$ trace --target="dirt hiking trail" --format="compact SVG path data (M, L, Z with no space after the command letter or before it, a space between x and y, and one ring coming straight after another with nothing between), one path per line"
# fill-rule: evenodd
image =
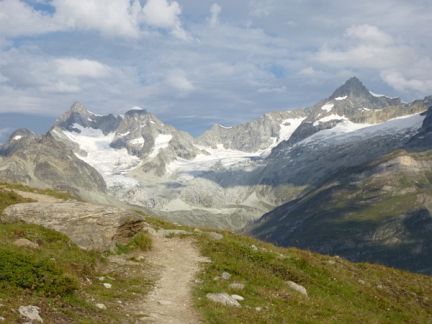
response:
M143 303L132 305L131 313L140 313L141 316L140 321L146 323L202 323L201 319L198 313L193 307L192 294L192 288L196 274L200 269L200 263L209 262L207 258L201 256L198 250L194 245L192 240L177 237L169 238L157 236L153 236L153 250L146 255L146 260L152 267L158 278L153 289L147 296Z

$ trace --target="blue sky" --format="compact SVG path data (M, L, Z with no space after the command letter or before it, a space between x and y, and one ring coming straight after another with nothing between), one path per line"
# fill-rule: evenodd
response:
M216 122L231 125L252 119L266 112L308 106L325 97L352 75L357 75L372 91L409 100L432 94L432 46L430 31L432 24L432 2L428 0L345 1L341 0L229 0L210 1L202 0L109 0L0 0L0 113L18 113L54 117L67 110L74 101L79 100L96 113L122 113L130 107L139 106L152 111L162 119L196 135ZM13 128L20 123L3 119L0 129Z

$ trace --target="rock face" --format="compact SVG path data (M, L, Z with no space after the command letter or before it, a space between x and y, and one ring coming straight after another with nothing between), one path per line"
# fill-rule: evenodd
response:
M280 141L284 135L283 132L285 128L294 127L306 117L306 113L302 110L279 112L268 113L261 117L251 122L231 127L227 127L217 124L197 139L197 143L203 146L208 146L214 148L220 145L227 149L238 150L248 152L254 152L267 149L275 143L275 141Z
M92 167L76 157L73 152L64 144L56 140L49 134L42 136L37 136L27 130L18 130L10 136L9 143L0 147L0 181L20 182L34 186L50 187L71 192L77 194L81 191L106 192L106 185L104 180L100 174Z
M107 250L117 243L123 243L142 229L144 222L142 217L132 212L112 207L79 202L60 202L58 203L30 203L13 205L6 208L0 218L0 222L5 223L10 223L21 222L40 225L63 233L79 246L86 249L103 250Z

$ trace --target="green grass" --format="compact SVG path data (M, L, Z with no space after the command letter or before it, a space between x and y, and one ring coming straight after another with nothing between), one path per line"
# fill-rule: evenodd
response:
M33 201L32 200L23 198L14 192L9 190L3 189L0 186L0 214L2 213L4 209L10 205L18 203L29 202Z
M121 254L134 252L135 251L144 251L142 252L148 251L152 249L152 240L149 234L145 232L139 232L131 238L127 244L117 244L117 252Z
M340 258L334 258L296 249L283 249L245 237L226 232L224 240L218 241L209 240L204 234L197 240L203 255L210 257L212 261L199 275L203 283L196 286L194 293L196 304L207 322L212 323L395 323L430 323L432 319L432 281L430 277L408 273L381 266L361 263L351 263ZM207 300L206 293L235 293L244 297L241 308L222 306ZM309 298L305 297L287 287L288 280L301 284L308 290ZM233 290L228 287L231 282L239 282L245 284L245 289L240 291ZM214 280L225 271L233 274L230 280ZM260 251L253 251L252 245L257 245Z
M63 200L68 200L72 199L79 200L79 198L67 192L63 192L48 188L44 189L39 189L30 187L22 184L14 183L10 183L0 182L0 189L4 188L4 189L25 191L26 192L31 192L46 195Z
M8 289L13 288L28 289L47 297L54 296L71 294L78 289L78 283L76 278L68 275L50 259L42 258L32 253L23 250L23 249L11 246L0 246L0 289Z

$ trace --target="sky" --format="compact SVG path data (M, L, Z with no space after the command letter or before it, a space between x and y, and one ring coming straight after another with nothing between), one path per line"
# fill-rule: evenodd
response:
M382 0L378 1L314 0L175 0L0 0L0 120L0 136L17 125L26 117L38 132L46 120L51 120L68 109L74 101L79 101L95 113L123 113L132 107L139 106L153 112L162 120L197 136L216 122L228 126L250 120L270 111L277 111L309 106L328 96L349 77L357 76L374 92L410 100L432 94L432 45L430 32L432 24L432 0Z

